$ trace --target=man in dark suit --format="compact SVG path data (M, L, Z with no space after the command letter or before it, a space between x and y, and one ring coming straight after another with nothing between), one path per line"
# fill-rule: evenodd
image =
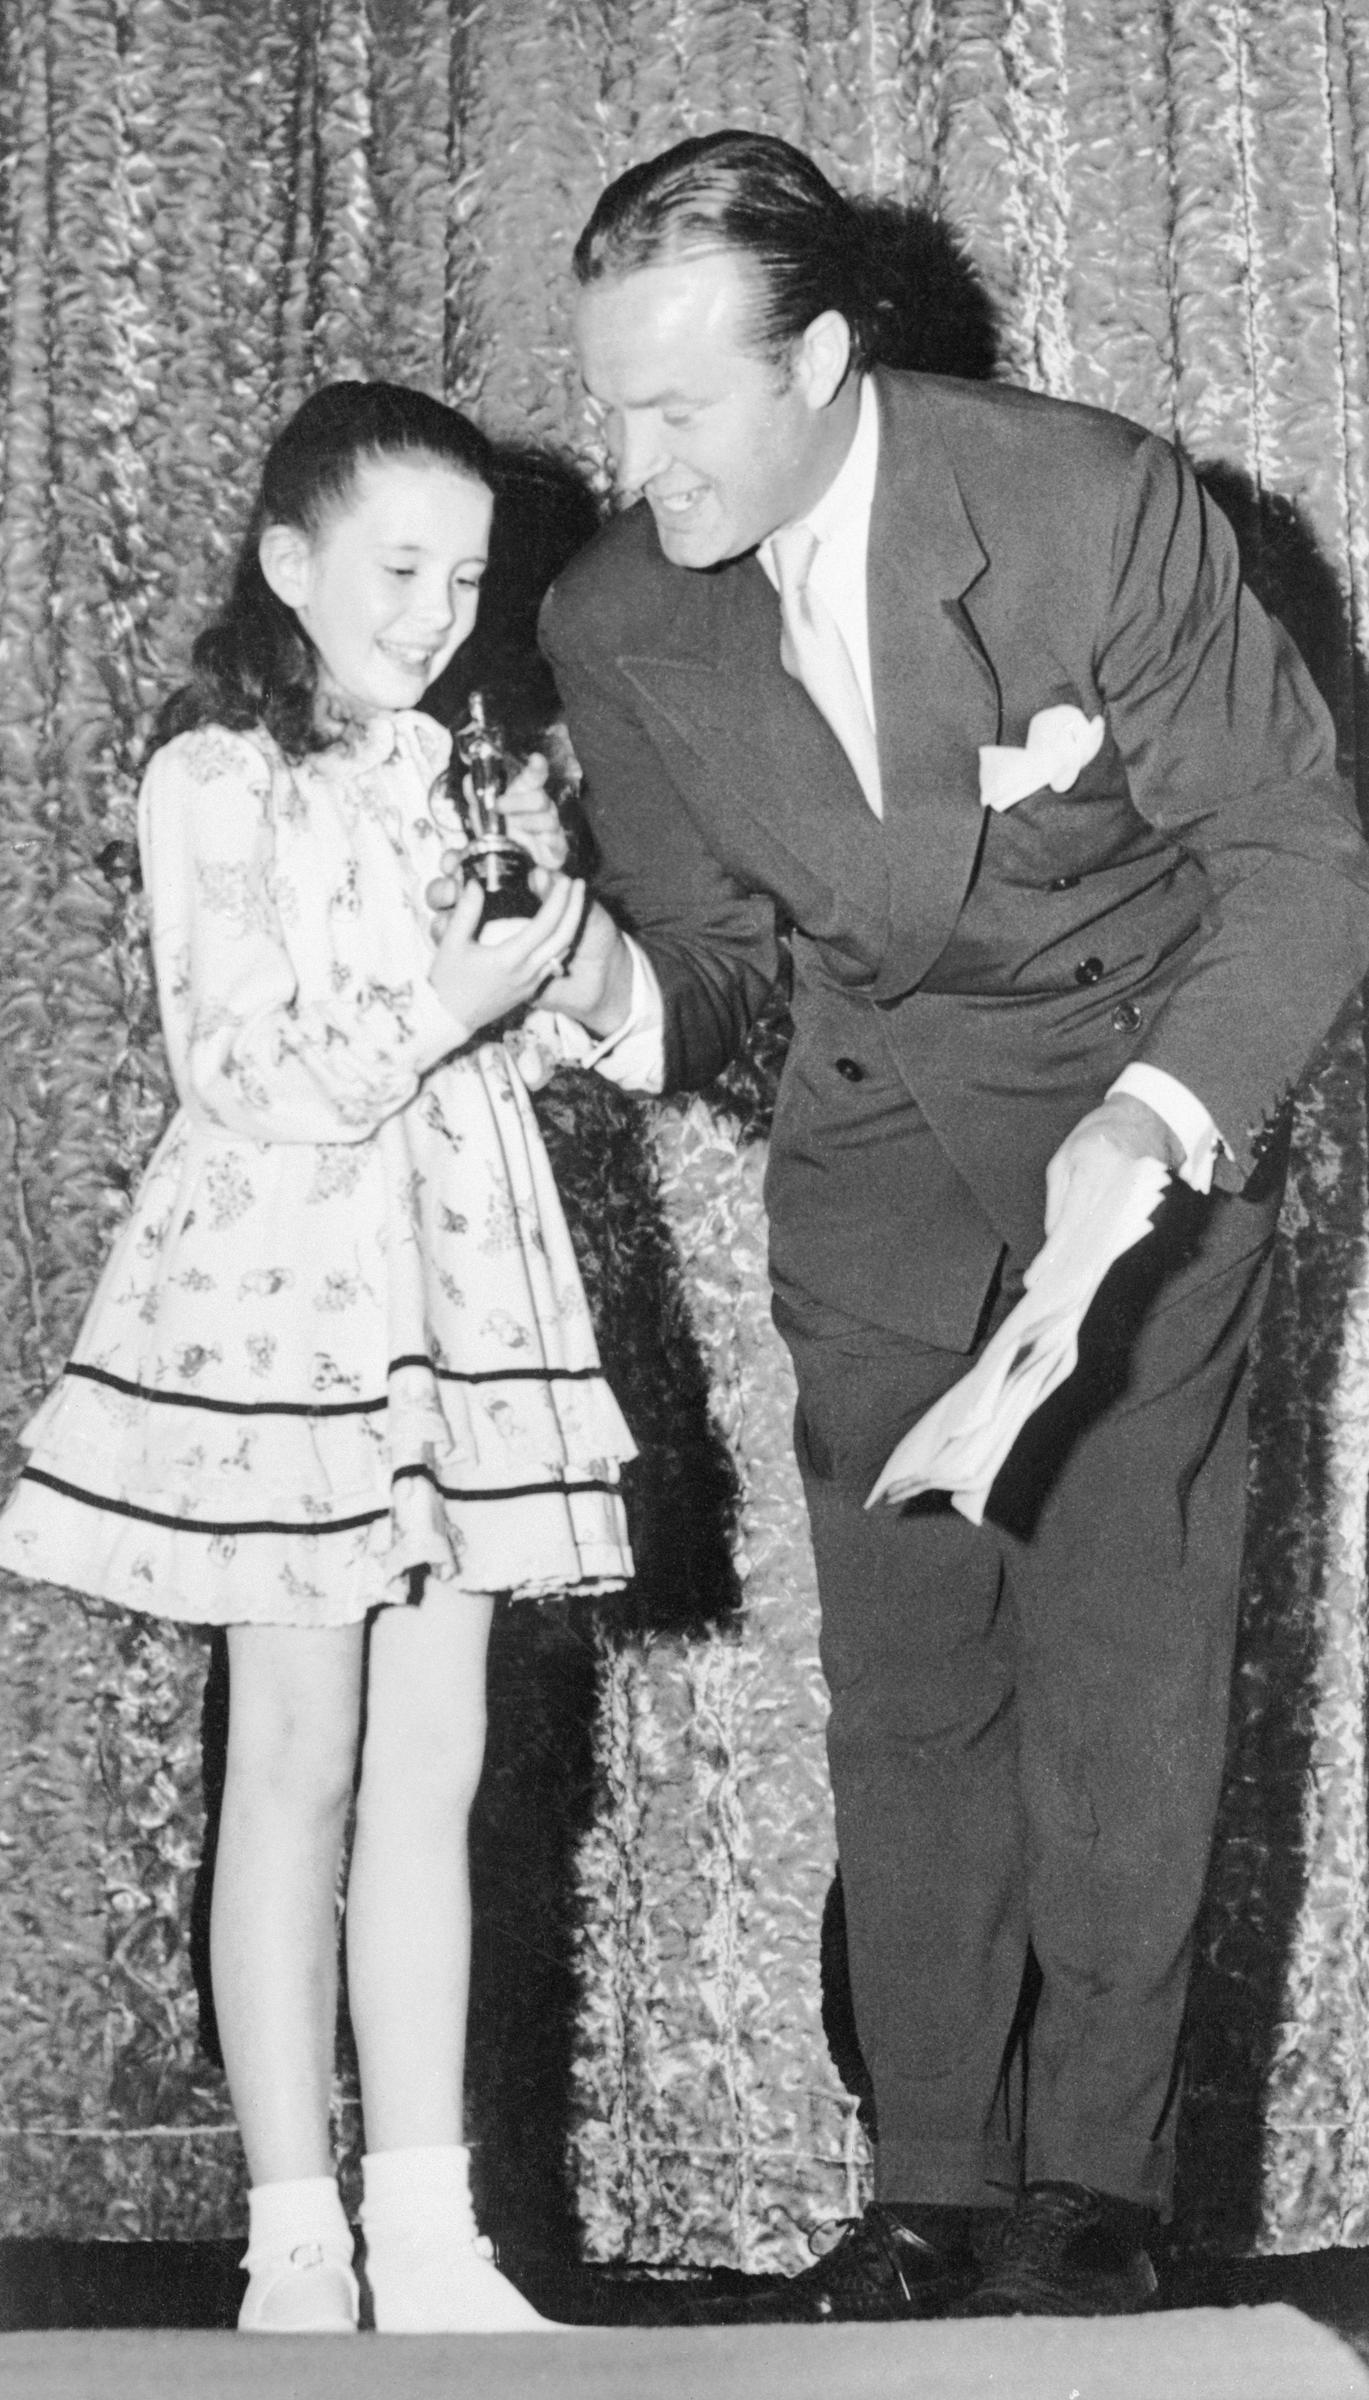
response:
M878 315L851 206L788 144L724 132L632 169L604 194L575 252L581 368L630 507L561 576L543 616L615 919L594 911L572 966L546 997L599 1038L602 1070L648 1090L705 1084L739 1048L792 940L794 1032L775 1115L768 1186L776 1315L798 1370L797 1444L817 1550L830 1747L856 2016L877 2106L876 2199L824 2260L770 2294L760 2313L811 2317L1132 2310L1155 2292L1145 2236L1170 2203L1178 2035L1223 1754L1242 1527L1248 1346L1265 1290L1290 1090L1369 961L1369 870L1335 768L1332 727L1295 653L1243 588L1231 533L1170 447L1121 419L1009 388L871 370ZM863 1505L893 1444L968 1367L1007 1312L1072 1183L1121 1156L1173 1170L1153 1231L1109 1275L1087 1320L1079 1368L1018 1441L980 1528L933 1498L899 1511Z

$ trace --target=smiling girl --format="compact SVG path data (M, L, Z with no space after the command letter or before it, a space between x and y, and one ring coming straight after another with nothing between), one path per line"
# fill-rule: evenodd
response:
M575 1260L528 1098L508 1049L486 1029L534 999L575 937L586 894L558 871L565 851L537 759L506 796L512 823L538 862L539 914L493 947L478 939L479 887L467 888L435 940L423 893L453 826L439 818L450 738L416 706L473 626L490 535L492 453L472 425L422 393L382 383L337 383L308 399L271 448L225 611L195 644L195 680L168 704L140 797L140 833L163 1024L179 1102L102 1277L67 1370L26 1431L28 1461L0 1528L0 1561L20 1572L155 1615L228 1627L231 1727L210 1936L216 2017L250 2175L245 2330L352 2331L359 2311L350 2232L334 2180L329 2113L336 2007L335 1889L347 1815L357 1786L345 1931L367 2141L363 2227L378 2330L520 2330L545 2324L494 2265L472 2219L461 2117L469 1947L466 1823L484 1748L484 1659L494 1597L615 1588L631 1571L617 1476L634 1445L602 1377Z

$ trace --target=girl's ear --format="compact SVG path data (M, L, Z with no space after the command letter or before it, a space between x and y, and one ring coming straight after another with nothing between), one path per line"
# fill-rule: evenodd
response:
M307 538L298 528L283 524L270 524L264 530L259 543L258 554L263 575L271 590L289 607L298 608L307 596L309 561L309 546Z

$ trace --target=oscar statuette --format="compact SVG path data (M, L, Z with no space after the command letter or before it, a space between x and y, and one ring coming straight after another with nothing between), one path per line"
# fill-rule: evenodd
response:
M479 930L484 938L499 938L492 930L500 921L525 919L536 914L540 903L530 883L530 855L508 834L499 805L509 780L510 762L499 730L487 717L483 695L476 690L470 694L468 721L454 732L447 791L460 816L468 841L460 860L463 879L480 883L485 896Z

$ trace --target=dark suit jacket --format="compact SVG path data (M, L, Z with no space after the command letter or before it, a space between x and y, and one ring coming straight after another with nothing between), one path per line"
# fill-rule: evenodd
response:
M542 628L581 763L606 895L649 951L666 995L667 1089L706 1082L735 1050L776 970L776 918L794 927L795 1031L775 1118L768 1189L778 1287L951 1348L967 1348L1004 1244L1025 1259L1040 1244L1045 1162L1131 1057L1165 1068L1203 1099L1232 1150L1218 1181L1239 1192L1253 1173L1284 1098L1369 961L1369 861L1336 771L1332 725L1295 651L1243 588L1231 531L1170 447L1124 419L1003 386L880 373L880 458L868 564L872 667L886 817L875 820L828 726L780 662L778 601L753 555L703 573L666 562L644 506L619 517L571 564L548 598ZM1032 715L1062 701L1106 718L1104 746L1067 793L1039 792L998 816L980 804L979 746L1023 743Z

